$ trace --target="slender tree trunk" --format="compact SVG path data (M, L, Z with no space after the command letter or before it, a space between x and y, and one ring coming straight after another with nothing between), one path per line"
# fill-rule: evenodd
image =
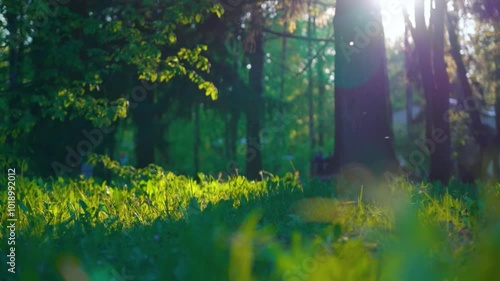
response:
M407 135L409 140L412 141L414 140L413 129L413 105L412 72L411 70L413 62L412 61L412 53L408 38L409 36L409 30L408 25L405 30L404 44L405 50L405 84L406 90L405 88L406 93L407 121Z
M494 53L495 59L495 82L496 80L495 91L496 95L495 96L496 100L495 101L495 106L496 136L494 146L495 146L494 165L494 171L496 180L500 180L500 51L497 47L495 54ZM497 21L494 27L496 32L495 33L495 44L498 46L500 43L500 25Z
M430 29L426 27L424 11L424 0L415 0L415 29L414 36L418 57L420 74L422 79L423 87L427 105L426 112L426 142L430 159L430 169L429 176L432 181L437 180L447 184L451 175L451 140L448 115L450 87L448 75L446 71L446 64L444 60L444 17L446 13L446 4L444 0L435 0L435 9L431 10Z
M135 140L135 150L138 168L143 168L154 162L154 150L157 136L156 132L157 128L156 128L154 104L153 93L148 92L145 99L137 104L137 108L133 112L133 119L137 128L137 132Z
M435 180L447 183L451 176L451 138L449 120L449 110L450 86L448 74L446 70L447 66L444 60L444 24L446 13L446 0L435 0L435 8L432 12L432 36L433 40L432 49L432 58L436 91L433 95L432 116L433 123L432 130L432 139L435 144L435 152L431 153L430 170L429 176L431 180Z
M323 54L317 56L317 72L318 94L318 100L321 101L317 104L318 124L318 146L322 149L324 148L325 130L326 129L325 122L325 108L324 106L326 98L325 92L326 92L325 85L324 58ZM314 24L314 35L317 36L317 31L316 24ZM328 43L323 43L326 44Z
M16 14L17 9L16 5L9 1L6 8L6 12L5 17L7 24L6 28L9 32L9 35L7 39L9 52L8 55L8 83L9 95L15 97L18 89L19 74L18 55L19 47L22 42L19 35L18 31L17 12ZM14 139L7 135L6 143L10 146L15 145ZM13 108L15 108L14 104L18 102L17 98L12 98L10 105ZM10 122L17 122L11 119Z
M319 117L318 118L318 143L319 147L324 148L325 131L326 127L325 122L324 101L326 100L325 90L324 67L324 60L323 56L319 56L317 61L318 89L318 100L319 100L317 112Z
M279 100L280 104L279 109L280 107L280 114L282 115L284 114L285 94L285 82L286 78L285 76L286 72L287 46L287 37L282 37L281 52L281 56L280 79L280 98ZM281 128L278 131L278 139L281 148L285 148L284 127L283 129L284 124L280 124ZM288 10L286 6L284 8L284 16L283 33L288 33L288 16L287 12ZM282 120L278 121L282 123Z
M106 155L113 159L117 159L114 158L116 143L116 129L104 135L103 139L101 144L95 147L95 153L102 155ZM94 169L93 176L97 177L110 182L112 178L112 171L106 168L102 165L97 165ZM88 127L87 130L92 130L92 127ZM113 125L118 127L118 124Z
M338 0L336 6L336 14L334 20L334 25L336 37L335 44L336 53L335 60L335 168L341 168L347 165L357 163L362 165L374 172L381 173L397 164L393 145L392 114L389 97L389 91L383 28L381 22L380 7L375 1L361 0Z
M467 104L467 111L471 119L471 127L473 135L479 145L483 146L486 144L488 136L484 126L483 125L480 116L479 105L473 96L472 88L467 77L467 72L460 53L460 47L458 37L456 31L456 26L451 14L447 13L447 27L451 49L451 53L456 65L457 75L460 81L464 99Z
M238 125L239 121L240 113L238 109L234 109L230 114L230 118L228 126L228 159L231 160L236 160L236 155L238 136L237 137L238 129Z
M456 18L452 18L452 14L448 13L447 18L447 22L448 32L451 49L451 53L457 67L457 75L461 83L465 105L471 119L471 130L478 145L479 144L481 153L478 155L468 156L471 158L478 158L478 164L485 167L480 167L480 173L476 173L476 176L487 176L487 171L490 160L493 161L494 177L498 178L500 175L498 154L494 148L496 145L491 142L495 142L495 137L483 124L481 120L479 106L478 102L474 99L472 89L467 77L467 72L460 53L460 47L456 27ZM462 163L458 163L461 167ZM487 147L492 145L492 148Z
M249 54L251 67L249 75L249 79L251 87L251 91L247 105L246 111L247 119L247 149L246 162L247 160L246 172L247 178L254 180L259 180L262 167L262 151L260 135L264 118L263 103L263 78L264 58L263 39L262 26L264 21L260 7L256 7L251 16L251 23L253 35L253 46L248 52Z
M307 93L308 101L309 123L308 121L309 129L309 135L311 151L315 151L314 150L316 146L315 136L314 111L313 88L313 69L312 65L313 55L312 42L309 38L307 45L308 53L308 60L309 64L308 71L308 84ZM312 34L313 18L312 14L311 1L308 1L308 13L307 36L312 39Z
M495 78L496 82L495 91L496 95L495 107L496 117L495 115L496 127L497 139L497 143L500 147L500 51L498 47L496 49L496 53L494 54L495 58ZM495 29L495 43L497 46L500 45L500 23L496 22L494 27Z
M17 90L19 78L19 62L18 53L19 47L22 43L18 31L18 22L17 18L18 16L17 7L13 7L12 3L7 6L5 17L7 24L6 28L9 32L9 40L8 38L9 46L9 55L8 59L9 65L9 90L13 91Z
M193 156L194 174L197 175L200 170L199 164L200 164L199 152L200 142L200 106L201 105L196 102L195 102L193 110L193 140L194 138L193 145Z
M240 117L240 107L236 106L230 109L230 111L227 116L227 119L225 123L225 142L226 146L225 151L228 163L227 167L227 173L230 174L237 172L236 169L238 169L237 158L237 153L238 131L238 125Z
M432 108L432 95L435 91L435 87L432 69L431 52L431 37L425 23L424 0L415 0L415 32L414 37L418 57L419 71L421 76L426 104L426 131L425 136L428 140L432 139L432 114L431 116Z
M155 147L158 153L156 160L158 165L164 165L168 166L170 162L169 152L169 148L170 144L168 140L165 139L170 125L171 120L168 120L169 116L162 111L166 103L159 102L155 107L158 107L159 104L162 109L158 110L157 119L158 119L157 126L154 130L157 131L153 134L156 136Z

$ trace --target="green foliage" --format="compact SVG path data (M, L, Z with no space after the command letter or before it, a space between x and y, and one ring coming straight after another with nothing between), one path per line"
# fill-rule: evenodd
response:
M200 175L200 182L151 167L142 171L122 172L137 180L127 185L98 183L91 179L59 179L49 182L38 179L18 178L16 189L18 198L16 249L18 253L19 280L73 280L63 276L68 272L78 272L90 280L106 280L121 275L132 276L137 280L398 280L477 280L477 276L496 281L500 275L493 264L499 257L500 184L482 186L480 199L439 193L439 187L414 185L409 183L394 186L386 198L393 198L381 203L345 202L324 196L326 186L317 184L303 186L293 174L283 178L266 176L263 182L251 182L240 176L223 180ZM5 206L7 192L1 192L0 203ZM1 232L0 239L5 240L5 232ZM5 211L0 218L7 219Z
M149 112L167 112L166 101L172 98L170 90L175 81L184 78L195 86L193 93L178 91L177 99L192 99L194 95L205 94L211 101L218 98L218 90L208 78L211 64L206 56L209 47L199 40L184 40L186 34L202 25L206 19L223 16L222 6L208 1L126 1L122 2L76 1L36 1L21 5L16 1L2 1L0 8L2 12L0 30L0 55L0 109L4 114L0 118L0 154L11 160L26 161L31 175L48 177L55 174L50 167L53 162L66 163L66 146L74 148L85 139L81 131L118 126L118 121L131 115L132 110L153 100L157 108L148 108ZM92 147L93 152L115 156L113 149L115 140L113 131L105 136L102 142ZM130 127L130 123L120 122ZM72 172L78 171L78 166Z
M16 139L22 134L27 134L44 118L61 121L82 118L91 122L96 127L106 126L120 118L127 117L129 94L135 84L128 91L127 96L108 88L109 83L116 83L114 75L158 83L168 83L176 76L186 76L210 97L216 100L218 91L213 84L203 78L210 66L207 58L202 55L208 46L199 45L192 48L177 40L181 29L200 23L211 14L222 15L223 11L221 5L188 1L176 2L168 4L151 1L140 4L128 3L100 3L91 1L85 4L73 2L52 5L49 1L36 1L22 8L13 1L2 1L2 8L15 14L23 13L24 17L0 27L0 35L7 42L0 44L2 65L0 91L7 93L0 96L0 108L5 108L0 125L0 143L5 143L8 138ZM19 86L6 77L15 72ZM12 61L22 67L14 68ZM16 57L10 54L23 51ZM44 19L43 23L39 23L40 17Z

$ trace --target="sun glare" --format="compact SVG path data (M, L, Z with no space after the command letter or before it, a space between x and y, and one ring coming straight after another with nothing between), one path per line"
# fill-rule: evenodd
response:
M403 37L405 28L404 20L403 15L403 6L407 10L410 15L413 13L414 0L372 0L378 2L381 8L382 18L386 40L393 41L397 40L399 38Z

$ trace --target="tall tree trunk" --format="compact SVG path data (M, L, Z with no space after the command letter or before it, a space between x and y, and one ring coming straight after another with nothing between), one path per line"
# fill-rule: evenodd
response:
M8 42L9 58L8 56L9 68L9 90L13 91L17 90L19 78L19 59L18 54L19 48L22 43L22 39L20 39L20 35L18 32L18 22L17 18L19 14L19 9L18 5L7 2L9 3L6 8L6 12L5 17L7 24L6 28L9 32Z
M308 71L308 85L307 89L308 105L309 120L308 124L309 128L309 135L311 152L313 152L316 146L315 136L314 112L313 87L313 70L312 63L313 58L312 39L311 41L312 35L313 18L312 14L311 1L308 1L308 17L307 32L308 40L307 44L308 56L308 64L309 62Z
M200 160L199 157L200 135L200 104L196 102L195 102L193 110L193 140L194 138L193 145L193 156L194 174L197 175L200 170L199 167Z
M256 180L260 178L259 176L262 169L262 151L260 135L264 118L263 103L263 78L264 58L263 39L262 26L264 20L260 6L255 8L251 16L251 21L252 35L249 53L251 68L249 74L249 79L251 87L251 91L247 105L246 111L247 131L247 152L246 159L247 163L246 170L246 175L248 179Z
M281 51L281 56L280 79L280 94L279 99L280 105L279 107L280 111L281 116L284 114L285 94L285 82L286 78L285 76L286 72L287 46L287 37L283 36L282 38ZM281 123L280 126L281 126L277 133L278 135L278 140L281 148L285 148L284 128L284 124ZM284 15L283 31L284 34L288 32L288 10L285 3L284 11ZM282 120L277 121L282 123Z
M495 44L497 45L496 52L494 55L495 57L495 82L496 80L495 91L496 95L495 108L496 115L495 116L496 125L497 141L497 145L499 145L500 147L500 51L498 47L499 44L500 46L500 23L496 22L494 26L495 30Z
M448 75L446 71L446 64L444 60L444 17L446 13L446 4L444 0L435 0L435 9L431 10L430 28L425 27L424 0L417 0L415 3L415 22L416 26L414 36L418 57L420 74L422 79L423 87L427 105L426 112L426 142L430 159L430 167L429 178L433 181L437 180L447 184L451 175L451 140L448 115L450 87Z
M428 140L432 139L432 114L431 116L432 108L432 95L435 91L435 87L432 69L431 42L431 37L425 22L424 0L415 0L415 32L414 37L418 59L419 71L421 76L423 89L426 102L426 131L425 136Z
M9 32L9 35L7 39L9 52L8 55L8 61L9 65L8 70L8 83L9 95L13 97L10 99L9 106L12 108L16 108L14 104L19 102L19 99L15 97L17 93L16 92L18 89L19 73L18 56L19 46L21 45L22 41L18 32L18 23L17 18L18 14L17 12L18 8L14 1L9 1L6 5L6 11L5 18L7 22L6 28ZM15 144L14 139L7 135L6 143L10 146L14 146ZM14 123L18 121L14 120L11 114L9 122Z
M113 160L115 155L116 141L116 129L105 134L100 145L96 146L94 153L102 155L107 155ZM106 168L102 165L97 165L94 169L93 176L97 177L110 182L112 178L112 171ZM90 126L87 130L93 130ZM115 123L114 126L118 126L118 123Z
M407 135L409 140L412 141L414 140L413 127L413 94L412 83L413 79L412 74L412 63L413 65L412 56L412 51L409 42L409 29L406 25L404 38L405 58L405 78L406 104L407 112L406 110L407 116Z
M325 92L324 65L324 60L323 56L318 56L317 66L318 84L318 99L319 101L317 110L318 118L318 146L322 148L324 147L325 131L326 127L325 125L325 121L324 102L326 98Z
M325 81L324 64L324 53L317 56L317 79L318 87L317 85L318 91L318 100L321 101L317 104L318 124L318 146L322 149L324 148L325 132L326 127L325 124L325 105L324 107L326 97L325 93L326 91L325 87L326 85ZM314 35L317 36L317 31L316 24L314 24ZM326 42L323 44L327 44Z
M467 72L460 53L460 49L456 26L456 18L452 17L451 13L447 13L447 23L450 46L451 46L451 53L457 67L457 75L461 83L464 101L464 106L471 119L471 131L477 143L480 147L481 154L470 156L470 158L477 157L479 165L485 166L484 170L474 176L486 176L490 158L493 162L494 174L493 176L497 178L500 176L498 152L494 152L495 143L495 137L481 121L479 106L478 102L474 99L472 89L467 77ZM460 170L462 170L462 163L459 163ZM479 170L483 170L482 166Z
M451 49L451 53L456 65L457 75L460 81L464 99L466 103L466 111L468 112L471 119L471 127L473 135L478 144L482 146L486 144L488 136L484 126L483 125L480 116L479 105L473 96L472 88L467 77L467 72L460 53L460 47L456 29L455 20L449 12L447 15L447 27Z
M451 140L449 120L449 110L450 86L448 74L446 70L447 66L444 60L444 24L446 13L446 0L435 0L435 8L432 12L432 36L433 40L432 49L432 58L436 91L433 96L432 115L433 122L432 131L432 139L435 144L435 152L431 153L430 170L429 176L431 180L435 180L447 183L451 176Z
M137 104L137 108L133 112L133 119L137 127L137 131L135 141L135 150L138 168L143 168L150 164L154 163L154 151L157 135L156 131L155 112L153 93L147 91L145 99Z
M384 38L380 12L380 6L373 1L363 0L338 0L336 6L336 14L334 20L334 25L336 37L335 44L336 53L335 60L335 166L339 168L355 163L361 164L374 172L380 173L396 164L395 154L393 144L392 119L392 112L390 102Z
M226 146L225 151L226 157L228 162L227 171L230 174L235 173L237 168L237 153L238 131L238 125L240 117L240 111L239 107L235 107L230 109L230 111L227 116L227 119L225 123L225 142Z
M494 168L495 178L500 181L500 51L498 46L494 55L495 57L495 79L496 83L495 88L495 110L496 132L496 136L494 146L496 147L495 151L496 155L494 155ZM496 32L495 33L495 44L500 45L500 23L496 22L494 27Z
M167 166L170 164L169 149L170 144L166 137L171 123L170 116L163 111L167 108L166 103L158 102L154 107L159 108L157 111L157 121L158 119L157 126L153 129L157 132L154 132L156 140L154 144L158 154L156 158L157 164Z

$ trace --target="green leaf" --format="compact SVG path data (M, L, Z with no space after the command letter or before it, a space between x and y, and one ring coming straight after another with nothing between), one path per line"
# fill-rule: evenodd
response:
M168 37L169 41L171 44L175 44L176 42L176 35L172 32L170 32Z
M213 6L210 10L210 11L215 13L219 18L223 15L224 11L224 9L222 5L223 4L218 3L217 4Z
M79 201L79 205L81 206L85 213L86 211L87 213L87 205L81 198Z
M196 14L195 19L196 22L199 23L202 21L202 15L200 14Z
M21 201L19 201L18 204L21 210L25 213L29 213L29 211L25 204Z

